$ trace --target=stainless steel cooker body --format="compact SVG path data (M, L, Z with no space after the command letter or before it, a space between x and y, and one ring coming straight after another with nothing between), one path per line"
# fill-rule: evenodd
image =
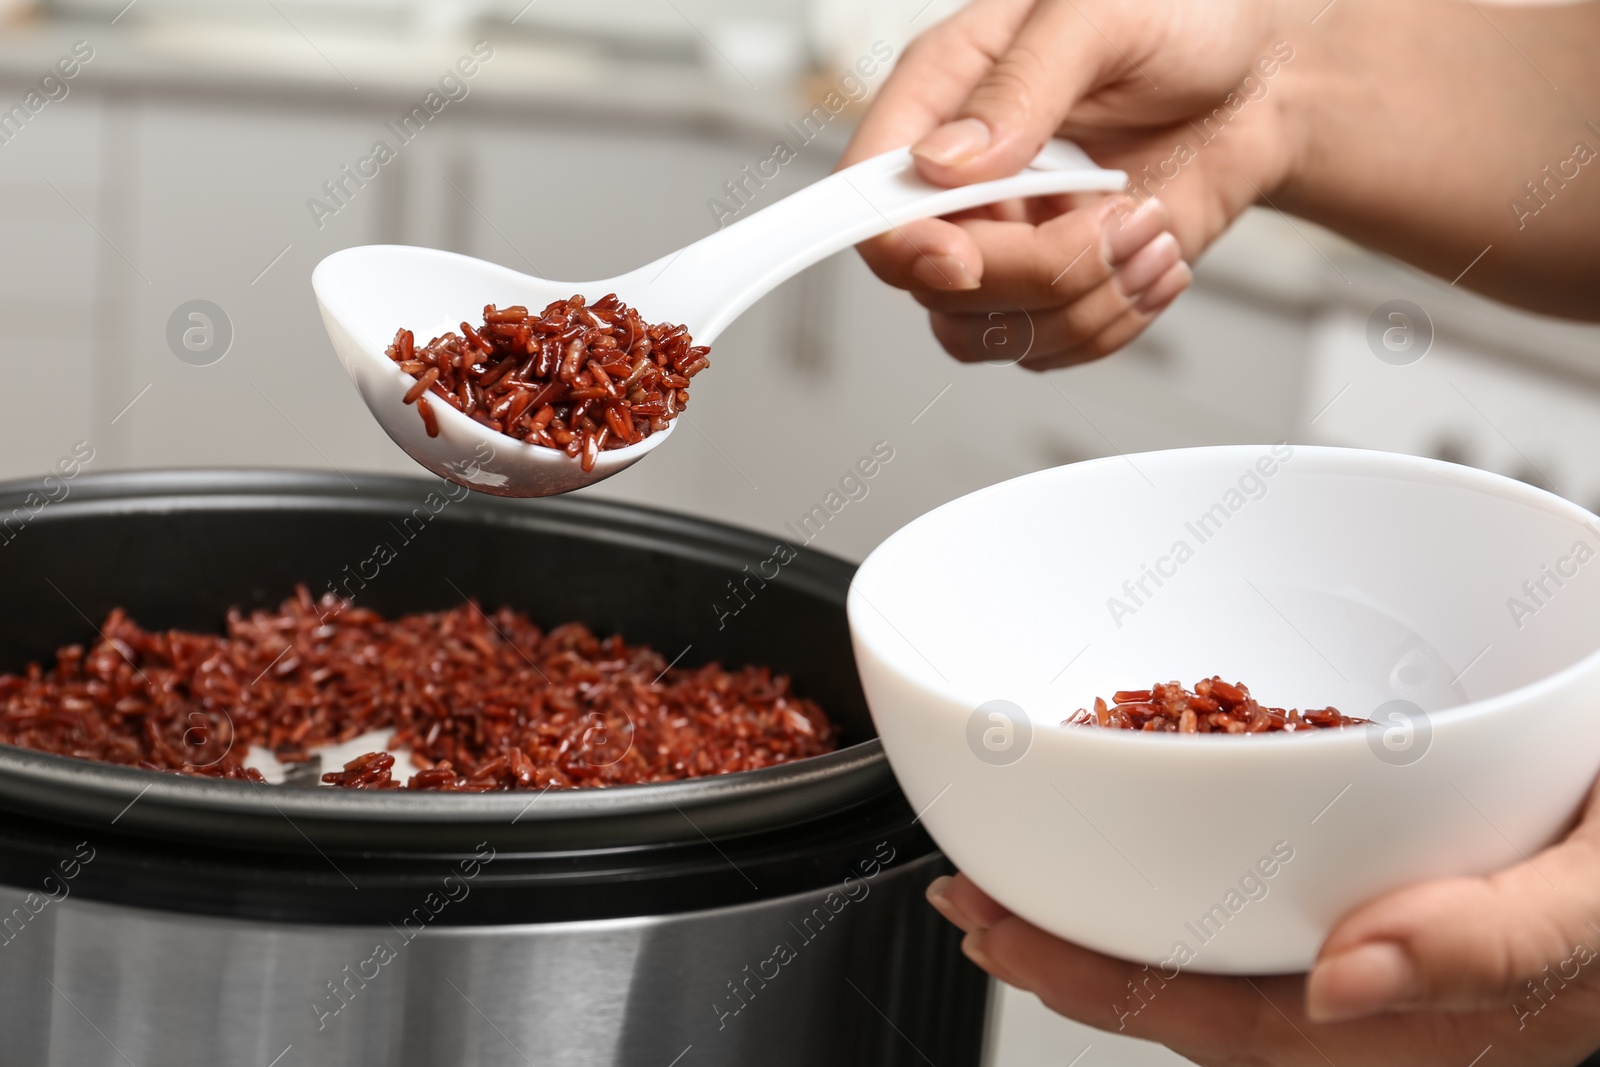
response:
M582 922L439 928L415 918L392 925L331 926L234 920L64 898L31 913L24 890L6 887L0 905L10 919L0 957L0 1063L45 1067L347 1067L354 1064L600 1067L692 1067L696 1065L801 1065L951 1063L961 1030L938 1018L963 991L950 983L951 940L920 894L943 863L933 854L866 876L876 856L868 853L862 875L827 888L707 911Z

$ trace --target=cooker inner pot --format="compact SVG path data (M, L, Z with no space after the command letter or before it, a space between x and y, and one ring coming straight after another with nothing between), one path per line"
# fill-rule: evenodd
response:
M144 627L220 632L227 607L273 607L304 582L316 596L332 589L388 616L453 607L469 596L489 609L508 604L544 627L580 620L601 636L615 632L687 664L763 665L793 677L797 692L818 701L841 729L841 748L834 753L761 770L669 783L596 789L462 795L274 787L153 773L0 746L0 809L54 822L198 846L396 856L466 854L491 835L507 849L541 853L700 845L802 825L895 792L858 685L843 607L852 565L769 537L658 511L578 497L520 501L480 497L440 481L301 472L195 471L89 475L71 482L67 497L34 510L36 483L0 485L0 513L30 516L4 545L7 565L0 578L0 671L51 660L57 647L92 640L99 620L119 605Z

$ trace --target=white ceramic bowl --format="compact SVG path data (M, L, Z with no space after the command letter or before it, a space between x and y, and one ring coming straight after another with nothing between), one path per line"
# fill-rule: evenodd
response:
M920 518L885 541L858 570L848 614L866 696L894 772L933 837L955 863L1006 907L1056 935L1122 958L1216 974L1304 971L1336 919L1366 899L1417 880L1489 871L1518 861L1561 834L1600 767L1600 525L1585 509L1517 481L1441 462L1378 452L1280 445L1203 448L1110 458L1039 472L963 497ZM1247 684L1264 703L1381 718L1383 725L1296 736L1227 737L1138 734L1058 724L1098 694L1217 675Z

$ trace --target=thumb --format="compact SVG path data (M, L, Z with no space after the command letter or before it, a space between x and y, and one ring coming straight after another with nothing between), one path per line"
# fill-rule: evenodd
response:
M938 185L958 185L1008 176L1024 168L1054 134L1080 97L1095 85L1121 54L1072 4L1037 3L1008 47L984 74L949 121L924 136L912 149L924 177Z
M1307 983L1307 1015L1315 1022L1336 1022L1391 1011L1424 1010L1469 1010L1519 1004L1547 986L1564 987L1600 955L1600 825L1600 791L1592 795L1582 824L1567 839L1523 863L1487 877L1445 879L1410 887L1382 897L1347 916L1327 939Z

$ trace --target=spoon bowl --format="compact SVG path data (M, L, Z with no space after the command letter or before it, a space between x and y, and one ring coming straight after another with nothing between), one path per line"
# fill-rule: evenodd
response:
M415 381L385 354L398 328L412 329L420 344L478 318L484 305L523 305L534 311L578 293L593 301L612 291L649 322L683 323L697 345L711 345L727 325L768 291L825 257L916 219L942 215L1008 199L1078 192L1114 192L1126 186L1125 172L1100 169L1074 144L1053 140L1024 171L1003 179L954 188L937 187L920 178L908 149L888 152L836 173L690 245L624 275L590 282L559 282L535 277L465 255L419 247L391 245L354 246L329 255L314 270L312 283L332 346L373 414L392 439L429 471L475 490L510 497L548 496L583 488L627 468L665 441L677 421L629 446L600 452L591 471L560 450L523 442L494 431L445 403L435 403L439 435L430 438L417 411L402 400Z

